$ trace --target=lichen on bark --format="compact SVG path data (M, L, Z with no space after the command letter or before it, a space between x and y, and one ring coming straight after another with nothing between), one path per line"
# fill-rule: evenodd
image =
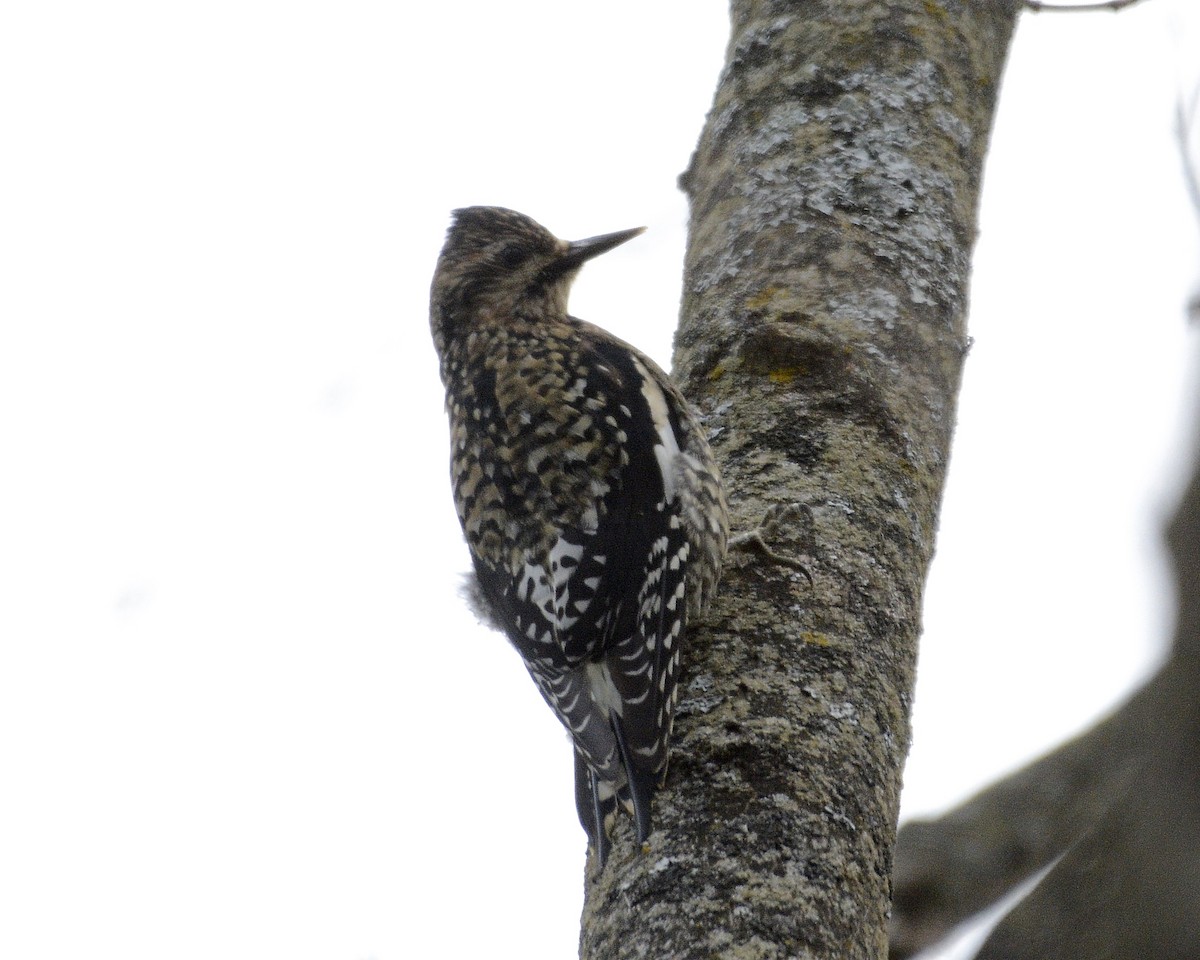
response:
M623 824L607 868L588 879L580 954L587 958L885 957L890 873L925 577L932 553L963 358L968 277L984 152L1017 3L733 1L727 62L696 154L681 180L693 207L674 375L706 419L728 488L736 530L752 529L773 505L803 505L773 533L772 550L802 556L811 576L753 553L732 555L716 603L690 634L669 782L657 798L649 852L639 852Z

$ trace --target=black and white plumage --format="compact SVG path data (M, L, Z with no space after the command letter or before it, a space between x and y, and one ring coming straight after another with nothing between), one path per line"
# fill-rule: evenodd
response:
M688 617L701 611L717 582L729 535L725 499L710 449L684 398L663 371L631 345L567 313L568 288L584 262L638 235L640 228L570 243L559 240L525 215L492 206L457 210L431 284L431 326L447 394L454 498L489 621L501 628L520 652L540 692L569 731L576 749L576 795L580 819L602 864L608 848L608 829L619 802L633 814L639 840L649 838L651 794L665 776L682 641Z

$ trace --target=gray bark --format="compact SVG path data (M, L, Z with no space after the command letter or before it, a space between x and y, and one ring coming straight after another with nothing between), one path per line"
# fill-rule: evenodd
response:
M1005 54L1018 8L1017 2L734 2L727 62L701 141L683 183L693 205L682 314L676 349L675 377L706 418L727 483L736 531L753 529L772 505L803 504L766 531L773 551L802 556L813 578L759 554L733 555L713 609L690 632L670 777L655 803L655 831L644 854L622 822L606 870L587 879L581 946L582 958L877 958L885 956L891 863L925 577L932 553L964 353L967 285L983 161Z

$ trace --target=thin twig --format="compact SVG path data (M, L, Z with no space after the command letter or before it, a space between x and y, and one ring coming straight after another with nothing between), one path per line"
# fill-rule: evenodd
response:
M1200 110L1200 89L1194 89L1190 98L1190 103L1186 103L1181 92L1177 102L1176 134L1184 175L1184 180L1195 215L1200 221L1200 172L1197 168L1196 157L1191 148L1192 132L1196 127L1198 110ZM1193 323L1200 323L1200 291L1192 293L1186 308L1189 320Z
M1024 7L1033 12L1081 12L1107 10L1115 12L1140 2L1140 0L1107 0L1107 2L1097 2L1077 4L1061 4L1042 2L1038 0L1024 0Z
M1190 148L1191 135L1196 123L1197 109L1200 104L1200 90L1193 91L1190 104L1185 104L1181 93L1177 103L1176 136L1184 172L1184 178L1190 198L1198 218L1200 220L1200 174L1197 170L1195 159Z

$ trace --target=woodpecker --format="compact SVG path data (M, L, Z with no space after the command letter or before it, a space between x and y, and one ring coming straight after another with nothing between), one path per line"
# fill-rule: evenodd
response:
M445 390L451 440L451 475L455 506L473 560L475 602L518 650L539 691L569 732L575 749L576 809L601 867L610 848L609 833L619 805L633 816L637 838L644 846L651 830L651 797L665 777L685 626L705 606L717 583L728 540L727 510L719 472L701 427L678 389L658 366L635 347L567 312L569 288L584 262L644 232L637 228L572 242L562 241L524 214L498 207L471 207L455 211L431 284L431 328Z

